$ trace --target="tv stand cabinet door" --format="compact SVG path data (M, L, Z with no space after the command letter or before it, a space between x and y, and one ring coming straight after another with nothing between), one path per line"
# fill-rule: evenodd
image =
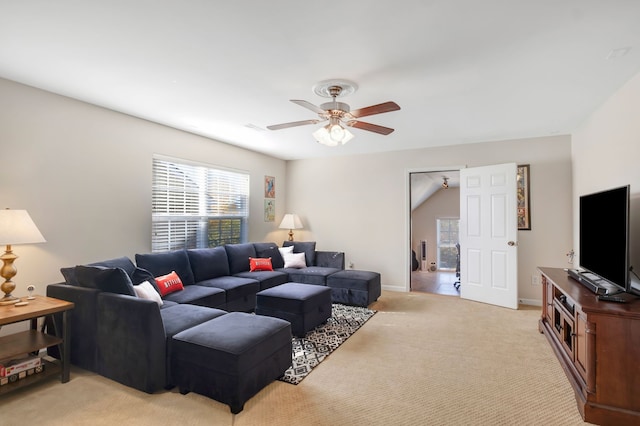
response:
M554 323L553 322L553 318L554 308L553 304L554 296L553 298L554 290L554 286L547 280L546 276L542 275L542 281L544 288L543 296L544 308L543 317L546 317L546 321L550 324Z
M640 423L640 370L638 366L640 358L640 319L625 318L620 316L604 315L598 315L592 319L590 314L588 318L596 323L598 332L595 347L595 353L598 361L595 370L597 389L595 402L603 405L622 408L635 414L636 425Z
M589 323L586 314L579 309L576 309L575 318L575 356L574 365L584 381L586 385L586 390L590 393L595 393L595 341L596 337L595 328L595 324Z

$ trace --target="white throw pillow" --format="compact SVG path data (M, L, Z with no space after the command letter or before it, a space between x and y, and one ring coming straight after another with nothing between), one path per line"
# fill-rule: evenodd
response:
M307 267L305 259L305 253L283 253L284 263L284 268L303 268Z
M294 253L293 252L293 246L289 246L285 247L279 247L278 249L280 253L284 260L286 254Z
M138 298L141 298L155 301L159 306L163 306L163 302L159 294L152 285L152 284L147 281L145 281L137 285L134 286L134 290Z

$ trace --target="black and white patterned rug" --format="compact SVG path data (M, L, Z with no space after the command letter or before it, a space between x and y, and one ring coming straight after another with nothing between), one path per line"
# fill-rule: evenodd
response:
M311 331L303 338L293 337L292 360L292 366L278 380L297 385L318 365L330 354L352 335L368 320L377 312L367 308L337 304L332 305L332 315L328 320Z

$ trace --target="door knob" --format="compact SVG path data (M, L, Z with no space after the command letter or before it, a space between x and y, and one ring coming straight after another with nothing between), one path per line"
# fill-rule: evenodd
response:
M509 246L515 246L518 244L516 243L518 242L510 241L508 243Z

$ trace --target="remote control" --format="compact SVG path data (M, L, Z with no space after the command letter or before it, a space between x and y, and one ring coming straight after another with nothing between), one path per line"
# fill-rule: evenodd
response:
M597 296L598 301L607 301L619 303L626 303L627 301L624 297L613 295L606 295L602 294Z

